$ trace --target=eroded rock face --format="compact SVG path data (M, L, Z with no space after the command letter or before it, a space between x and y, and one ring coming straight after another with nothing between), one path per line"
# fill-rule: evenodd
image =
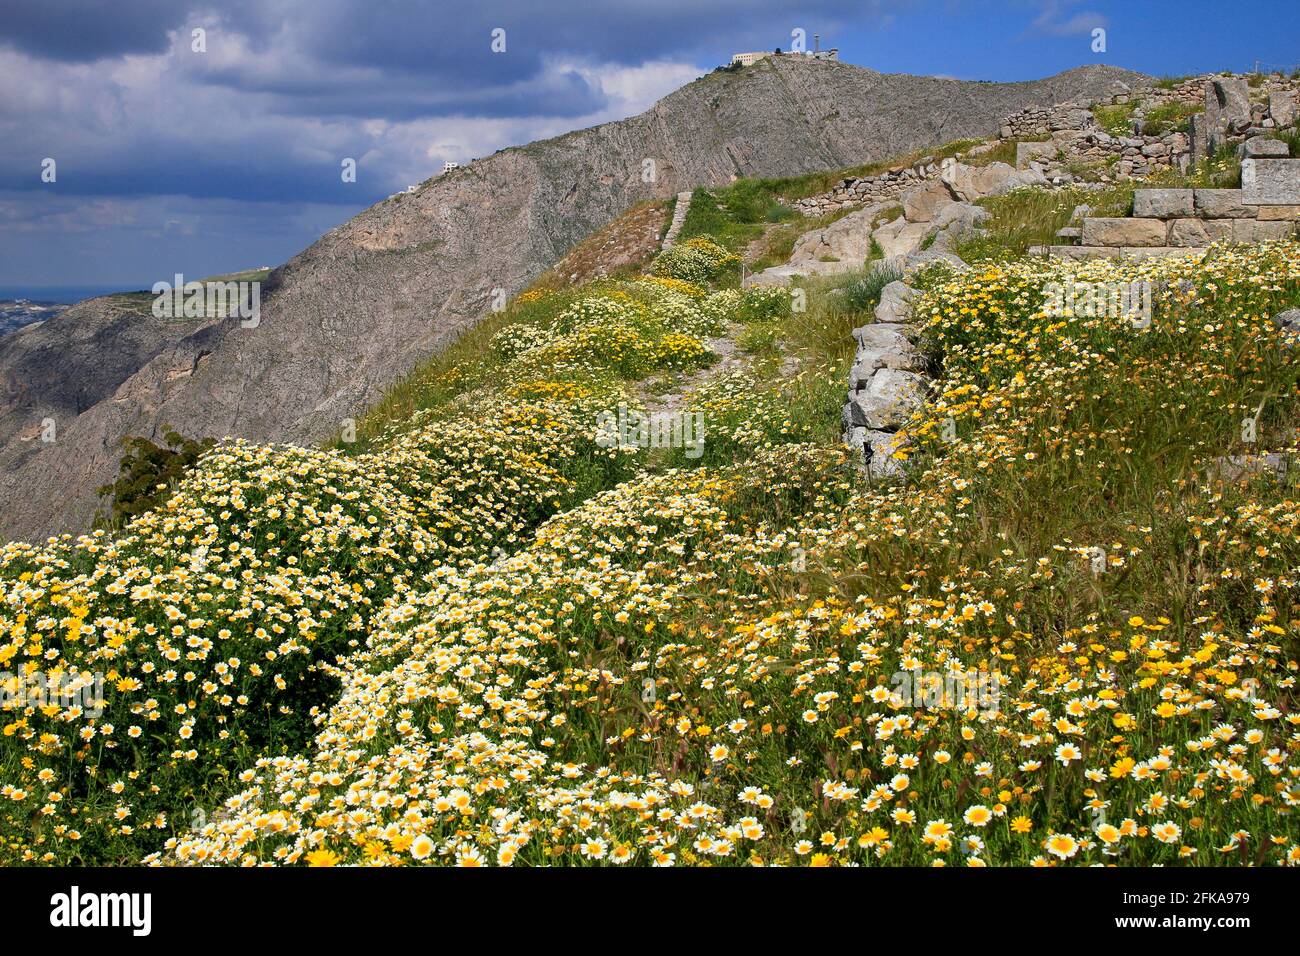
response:
M166 424L188 436L307 442L326 438L380 397L385 388L489 312L495 288L514 295L576 243L639 200L666 198L684 189L728 183L733 176L788 176L882 159L952 140L996 134L1000 118L1025 107L1099 96L1117 79L1138 83L1145 77L1109 67L1086 67L1033 83L982 83L882 74L838 62L779 57L735 73L712 74L671 94L645 114L495 154L376 205L333 230L274 272L264 291L260 324L248 329L231 320L202 323L197 328L151 327L147 316L127 327L98 299L0 341L0 539L37 538L54 532L85 530L99 502L95 489L115 477L124 435L159 436ZM30 438L45 417L55 418L57 439L49 443ZM641 178L645 159L655 159L655 181Z

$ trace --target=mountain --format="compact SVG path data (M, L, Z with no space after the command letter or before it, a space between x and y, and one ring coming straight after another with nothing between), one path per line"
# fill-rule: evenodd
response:
M158 436L167 425L192 438L237 436L259 441L316 441L336 432L344 419L358 415L393 382L488 312L496 289L514 295L576 243L634 203L744 176L788 176L880 160L962 138L994 135L1002 118L1025 107L1107 97L1119 84L1144 85L1143 75L1105 66L1084 67L1032 82L994 83L884 74L838 62L781 56L739 71L709 74L670 94L642 115L496 153L375 205L322 237L267 277L257 327L232 319L155 319L146 297L101 297L80 303L54 319L0 338L0 540L86 530L99 503L95 489L115 476L124 435ZM647 159L655 160L653 182L642 178ZM42 424L54 420L53 442Z

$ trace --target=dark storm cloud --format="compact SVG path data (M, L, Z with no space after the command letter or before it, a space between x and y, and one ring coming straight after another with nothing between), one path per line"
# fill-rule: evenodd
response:
M85 62L127 54L160 53L168 46L168 31L186 20L187 8L173 0L9 0L0 16L0 44L34 56L69 62Z

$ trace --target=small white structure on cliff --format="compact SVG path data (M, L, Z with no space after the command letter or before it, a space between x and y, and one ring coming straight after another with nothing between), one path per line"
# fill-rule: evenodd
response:
M833 48L824 52L820 48L820 36L814 34L814 49L810 51L792 51L788 53L762 51L738 53L732 54L731 63L743 66L749 66L762 60L775 56L802 56L813 59L824 60L838 60L838 48Z

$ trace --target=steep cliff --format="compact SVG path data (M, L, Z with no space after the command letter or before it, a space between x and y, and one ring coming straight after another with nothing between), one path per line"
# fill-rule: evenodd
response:
M1034 82L999 84L883 74L842 63L784 57L733 73L710 74L676 91L639 116L499 152L376 205L338 227L272 273L265 287L260 322L252 329L235 320L157 320L138 302L132 311L115 298L90 300L41 325L0 339L0 538L34 538L56 532L85 530L98 504L95 488L115 475L123 435L155 436L165 424L193 437L239 436L257 440L311 441L327 436L380 395L384 388L488 311L495 288L513 295L554 263L574 244L634 203L744 176L786 176L877 160L957 139L995 134L1001 118L1028 106L1104 97L1119 83L1142 85L1146 77L1110 67L1086 67ZM41 441L41 422L55 420L55 442ZM644 178L645 160L654 160L654 180Z

